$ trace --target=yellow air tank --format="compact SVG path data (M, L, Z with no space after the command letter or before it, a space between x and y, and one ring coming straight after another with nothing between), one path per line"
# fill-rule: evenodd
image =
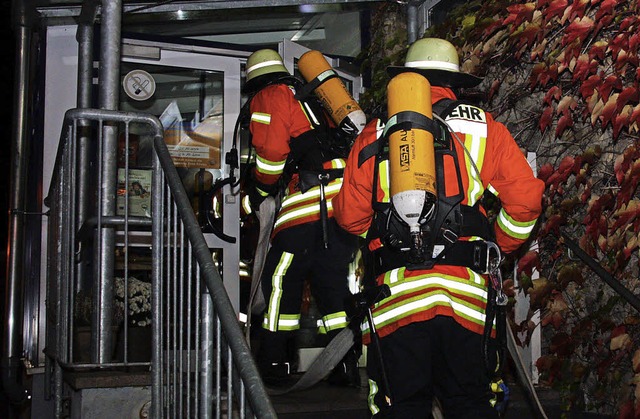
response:
M387 92L389 120L386 129L390 130L389 141L390 189L392 204L397 214L409 227L414 240L420 239L414 236L420 234L420 226L434 210L437 197L434 140L432 133L424 129L425 127L405 121L402 116L419 114L432 119L432 110L430 85L426 78L417 73L407 72L396 75L389 81ZM395 123L403 123L402 128L398 130L392 129Z
M357 134L362 131L366 123L366 116L327 61L320 51L311 50L302 55L299 59L298 64L298 68L304 79L309 83L319 83L314 92L320 99L323 105L337 126L347 132L353 132Z

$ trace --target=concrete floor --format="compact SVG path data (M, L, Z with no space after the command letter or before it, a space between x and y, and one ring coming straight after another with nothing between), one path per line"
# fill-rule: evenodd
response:
M325 382L320 382L310 389L284 395L272 396L272 402L279 418L290 419L362 419L371 417L367 407L368 387L356 388L333 387ZM510 390L510 401L503 419L537 419L535 411L529 402L521 386L509 377L506 381ZM569 419L602 419L611 417L586 413L573 413L563 412L557 392L549 389L539 388L537 392L548 419L556 419L562 417ZM367 384L365 369L361 368L362 384Z

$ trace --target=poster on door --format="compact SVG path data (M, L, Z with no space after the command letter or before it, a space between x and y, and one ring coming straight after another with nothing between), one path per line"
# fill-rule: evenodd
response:
M151 217L151 204L152 170L138 169L129 169L127 176L127 171L123 168L118 168L118 175L117 208L117 215L125 215L128 208L128 215L132 216Z
M201 121L184 121L177 103L173 101L165 110L160 117L164 130L167 147L176 167L220 169L221 165L221 146L223 129L222 106L214 106Z

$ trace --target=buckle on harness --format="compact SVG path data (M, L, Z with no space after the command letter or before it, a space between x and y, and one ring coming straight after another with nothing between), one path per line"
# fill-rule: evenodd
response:
M508 299L502 288L502 280L500 268L502 257L499 247L494 242L486 242L487 246L487 271L491 283L490 285L495 289L496 293L495 301L498 306L506 306ZM494 253L494 257L492 257L492 250Z
M442 237L447 241L450 243L453 243L457 241L459 237L460 236L453 231L449 229L442 229Z
M494 242L486 241L487 249L486 264L486 268L485 273L493 273L497 270L499 270L499 267L502 261L502 257L501 252L498 246ZM492 250L496 254L492 258Z

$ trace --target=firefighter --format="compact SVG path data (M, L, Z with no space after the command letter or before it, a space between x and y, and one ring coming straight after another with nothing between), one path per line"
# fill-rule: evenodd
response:
M295 94L301 90L301 82L287 71L279 54L269 48L254 52L248 59L245 90L250 96L250 130L256 155L256 165L252 175L253 185L248 191L252 208L259 210L261 202L268 196L278 195L279 187L284 189L280 207L275 218L270 247L265 260L261 281L266 306L262 326L262 336L257 355L257 362L266 384L285 385L296 368L295 354L291 353L294 332L300 328L301 306L304 282L309 279L311 291L322 317L321 331L328 342L347 325L343 302L350 294L348 283L348 268L357 248L357 240L334 223L331 200L341 187L343 170L348 152L340 142L348 137L336 136L320 104L308 98L296 98ZM358 386L360 381L357 363L360 353L355 345L329 376L329 383Z
M526 159L506 127L481 108L456 100L456 89L478 86L482 79L460 71L457 49L446 40L424 37L409 47L404 66L388 67L388 73L393 77L407 73L419 74L428 80L433 116L409 116L405 122L417 121L418 128L431 131L435 137L436 193L435 208L417 208L420 215L418 253L409 251L415 243L407 226L394 211L389 156L384 123L379 120L371 120L356 140L346 165L342 188L333 200L334 215L339 225L354 235L366 235L367 275L378 285L388 284L391 294L373 307L373 327L363 326L363 341L379 343L380 357L369 347L367 365L370 386L369 407L374 417L413 418L429 417L434 397L439 400L446 418L495 418L499 413L492 407L491 370L497 364L494 349L496 332L492 322L486 329L487 309L495 308L497 295L506 304L499 284L490 285L499 275L497 268L501 255L515 251L529 236L540 213L544 183L535 177ZM500 198L501 208L495 223L489 223L480 200L486 190Z

